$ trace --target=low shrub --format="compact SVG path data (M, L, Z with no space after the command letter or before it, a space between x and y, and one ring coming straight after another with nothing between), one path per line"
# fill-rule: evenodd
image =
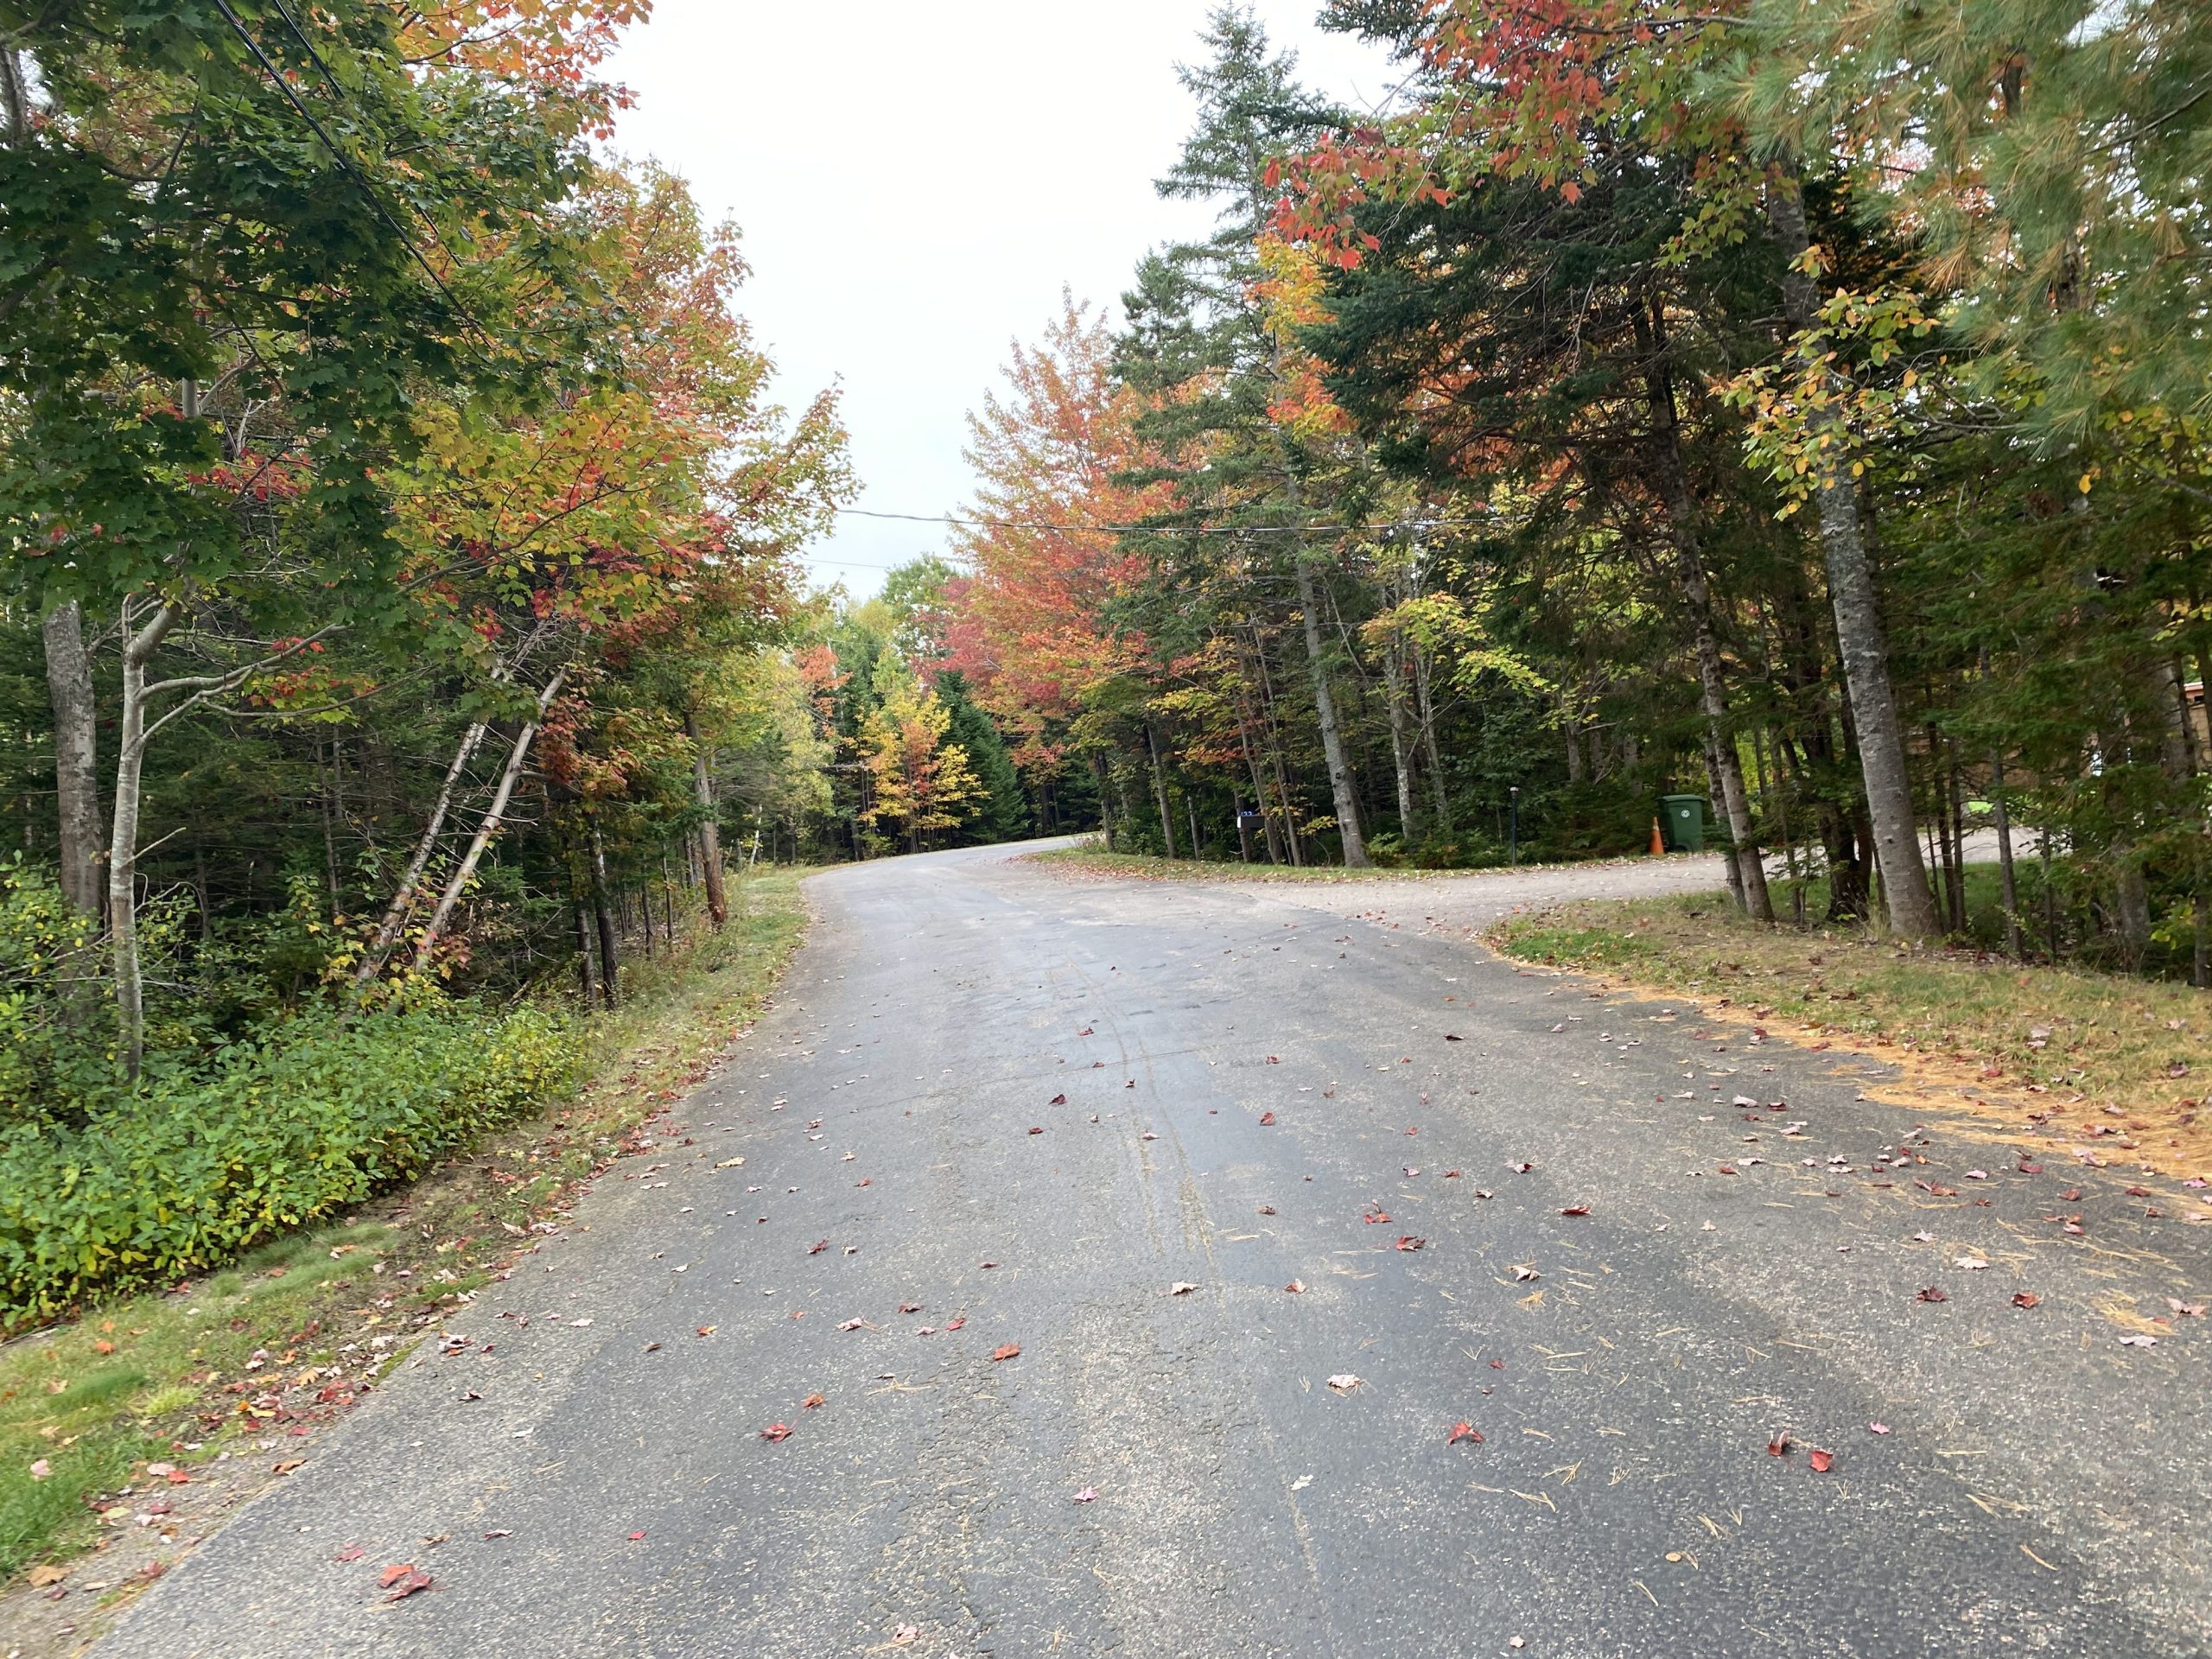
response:
M478 1132L538 1106L570 1082L581 1048L570 1020L533 1006L501 1014L443 1001L359 1014L315 1011L264 1027L253 1039L221 1046L194 1078L154 1083L137 1094L109 1096L79 1122L22 1122L0 1127L0 1325L52 1315L99 1291L168 1281L211 1267L280 1230L347 1207L386 1185L408 1178Z

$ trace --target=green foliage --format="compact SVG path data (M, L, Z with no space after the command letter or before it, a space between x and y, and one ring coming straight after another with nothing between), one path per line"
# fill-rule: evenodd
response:
M0 1320L46 1317L111 1287L168 1281L225 1261L258 1240L346 1208L381 1187L411 1176L471 1135L547 1100L571 1078L581 1047L568 1018L532 1006L496 1017L461 1004L437 1001L367 1014L303 1014L217 1051L201 1076L105 1098L79 1125L23 1121L0 1129Z

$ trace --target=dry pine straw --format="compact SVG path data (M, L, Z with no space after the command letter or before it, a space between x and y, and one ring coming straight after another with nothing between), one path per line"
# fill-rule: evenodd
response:
M1758 927L1707 899L1588 900L1501 924L1487 938L1503 955L1592 975L1603 989L1627 996L1675 1000L1708 1021L1763 1030L1806 1048L1864 1056L1898 1069L1895 1082L1866 1085L1868 1096L1918 1108L1961 1112L2103 1160L2178 1178L2212 1178L2212 1000L2188 986L2014 963L1973 953L1919 950L1847 931Z

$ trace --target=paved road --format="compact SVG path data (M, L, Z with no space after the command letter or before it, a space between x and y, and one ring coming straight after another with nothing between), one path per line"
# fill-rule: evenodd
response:
M2162 1656L2209 1651L2207 1378L2201 1319L2143 1348L2110 1313L2212 1288L2207 1230L2145 1217L2121 1171L2018 1173L2010 1147L1857 1099L1859 1074L1828 1056L1721 1039L1657 1005L1625 1007L1486 958L1452 938L1317 912L1357 893L1072 880L985 850L875 863L811 882L823 923L738 1063L669 1120L656 1151L610 1173L569 1230L454 1321L466 1352L425 1351L298 1472L161 1583L99 1651L111 1659L220 1656ZM436 1587L387 1605L374 1569L419 1560ZM1880 1172L1872 1160L1910 1138L1927 1161Z

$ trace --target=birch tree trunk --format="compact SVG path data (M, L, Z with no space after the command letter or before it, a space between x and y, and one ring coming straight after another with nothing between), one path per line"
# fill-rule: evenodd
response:
M1436 734L1436 724L1428 656L1423 647L1415 643L1413 654L1414 681L1423 751L1427 760L1438 830L1448 835L1452 826Z
M109 850L108 905L120 1052L126 1079L135 1085L143 1070L144 1053L143 984L135 909L137 842L142 801L143 761L146 741L147 663L180 617L177 608L163 601L143 627L131 631L132 608L126 604L124 613L124 642L121 674L122 691L112 823Z
M557 695L566 676L566 668L555 671L537 697L534 716L524 724L512 746L493 797L462 859L446 885L429 920L413 960L414 970L424 970L460 898L495 832L503 825L505 813L543 715Z
M696 713L686 710L686 732L693 745L695 797L702 815L699 836L700 861L712 924L717 930L726 924L728 914L723 865L720 843L718 813L707 747L701 740Z
M431 814L372 941L354 971L355 986L364 986L381 970L401 932L454 798L460 779L489 729L484 722L474 722L467 729L446 773Z
M1346 868L1369 868L1370 863L1362 838L1356 789L1344 754L1335 702L1330 688L1319 625L1317 593L1311 567L1304 558L1294 555L1310 674Z
M1402 838L1409 844L1414 835L1411 760L1405 699L1405 672L1399 643L1392 640L1382 652L1386 702L1389 726Z
M1838 641L1857 726L1858 745L1889 924L1892 931L1910 938L1933 938L1941 931L1930 886L1915 834L1910 782L1902 728L1888 667L1886 643L1855 490L1842 461L1845 447L1839 441L1819 451L1818 517ZM1799 264L1810 245L1796 171L1776 168L1767 194L1770 223L1786 268L1782 284L1785 315L1792 329L1801 333L1815 325L1818 299L1813 279ZM1834 438L1843 437L1840 416L1827 419Z
M48 613L42 626L45 664L54 721L54 754L57 782L60 886L65 897L79 912L99 921L104 911L103 881L99 866L100 810L97 747L97 709L92 666L85 642L80 606L73 600Z

